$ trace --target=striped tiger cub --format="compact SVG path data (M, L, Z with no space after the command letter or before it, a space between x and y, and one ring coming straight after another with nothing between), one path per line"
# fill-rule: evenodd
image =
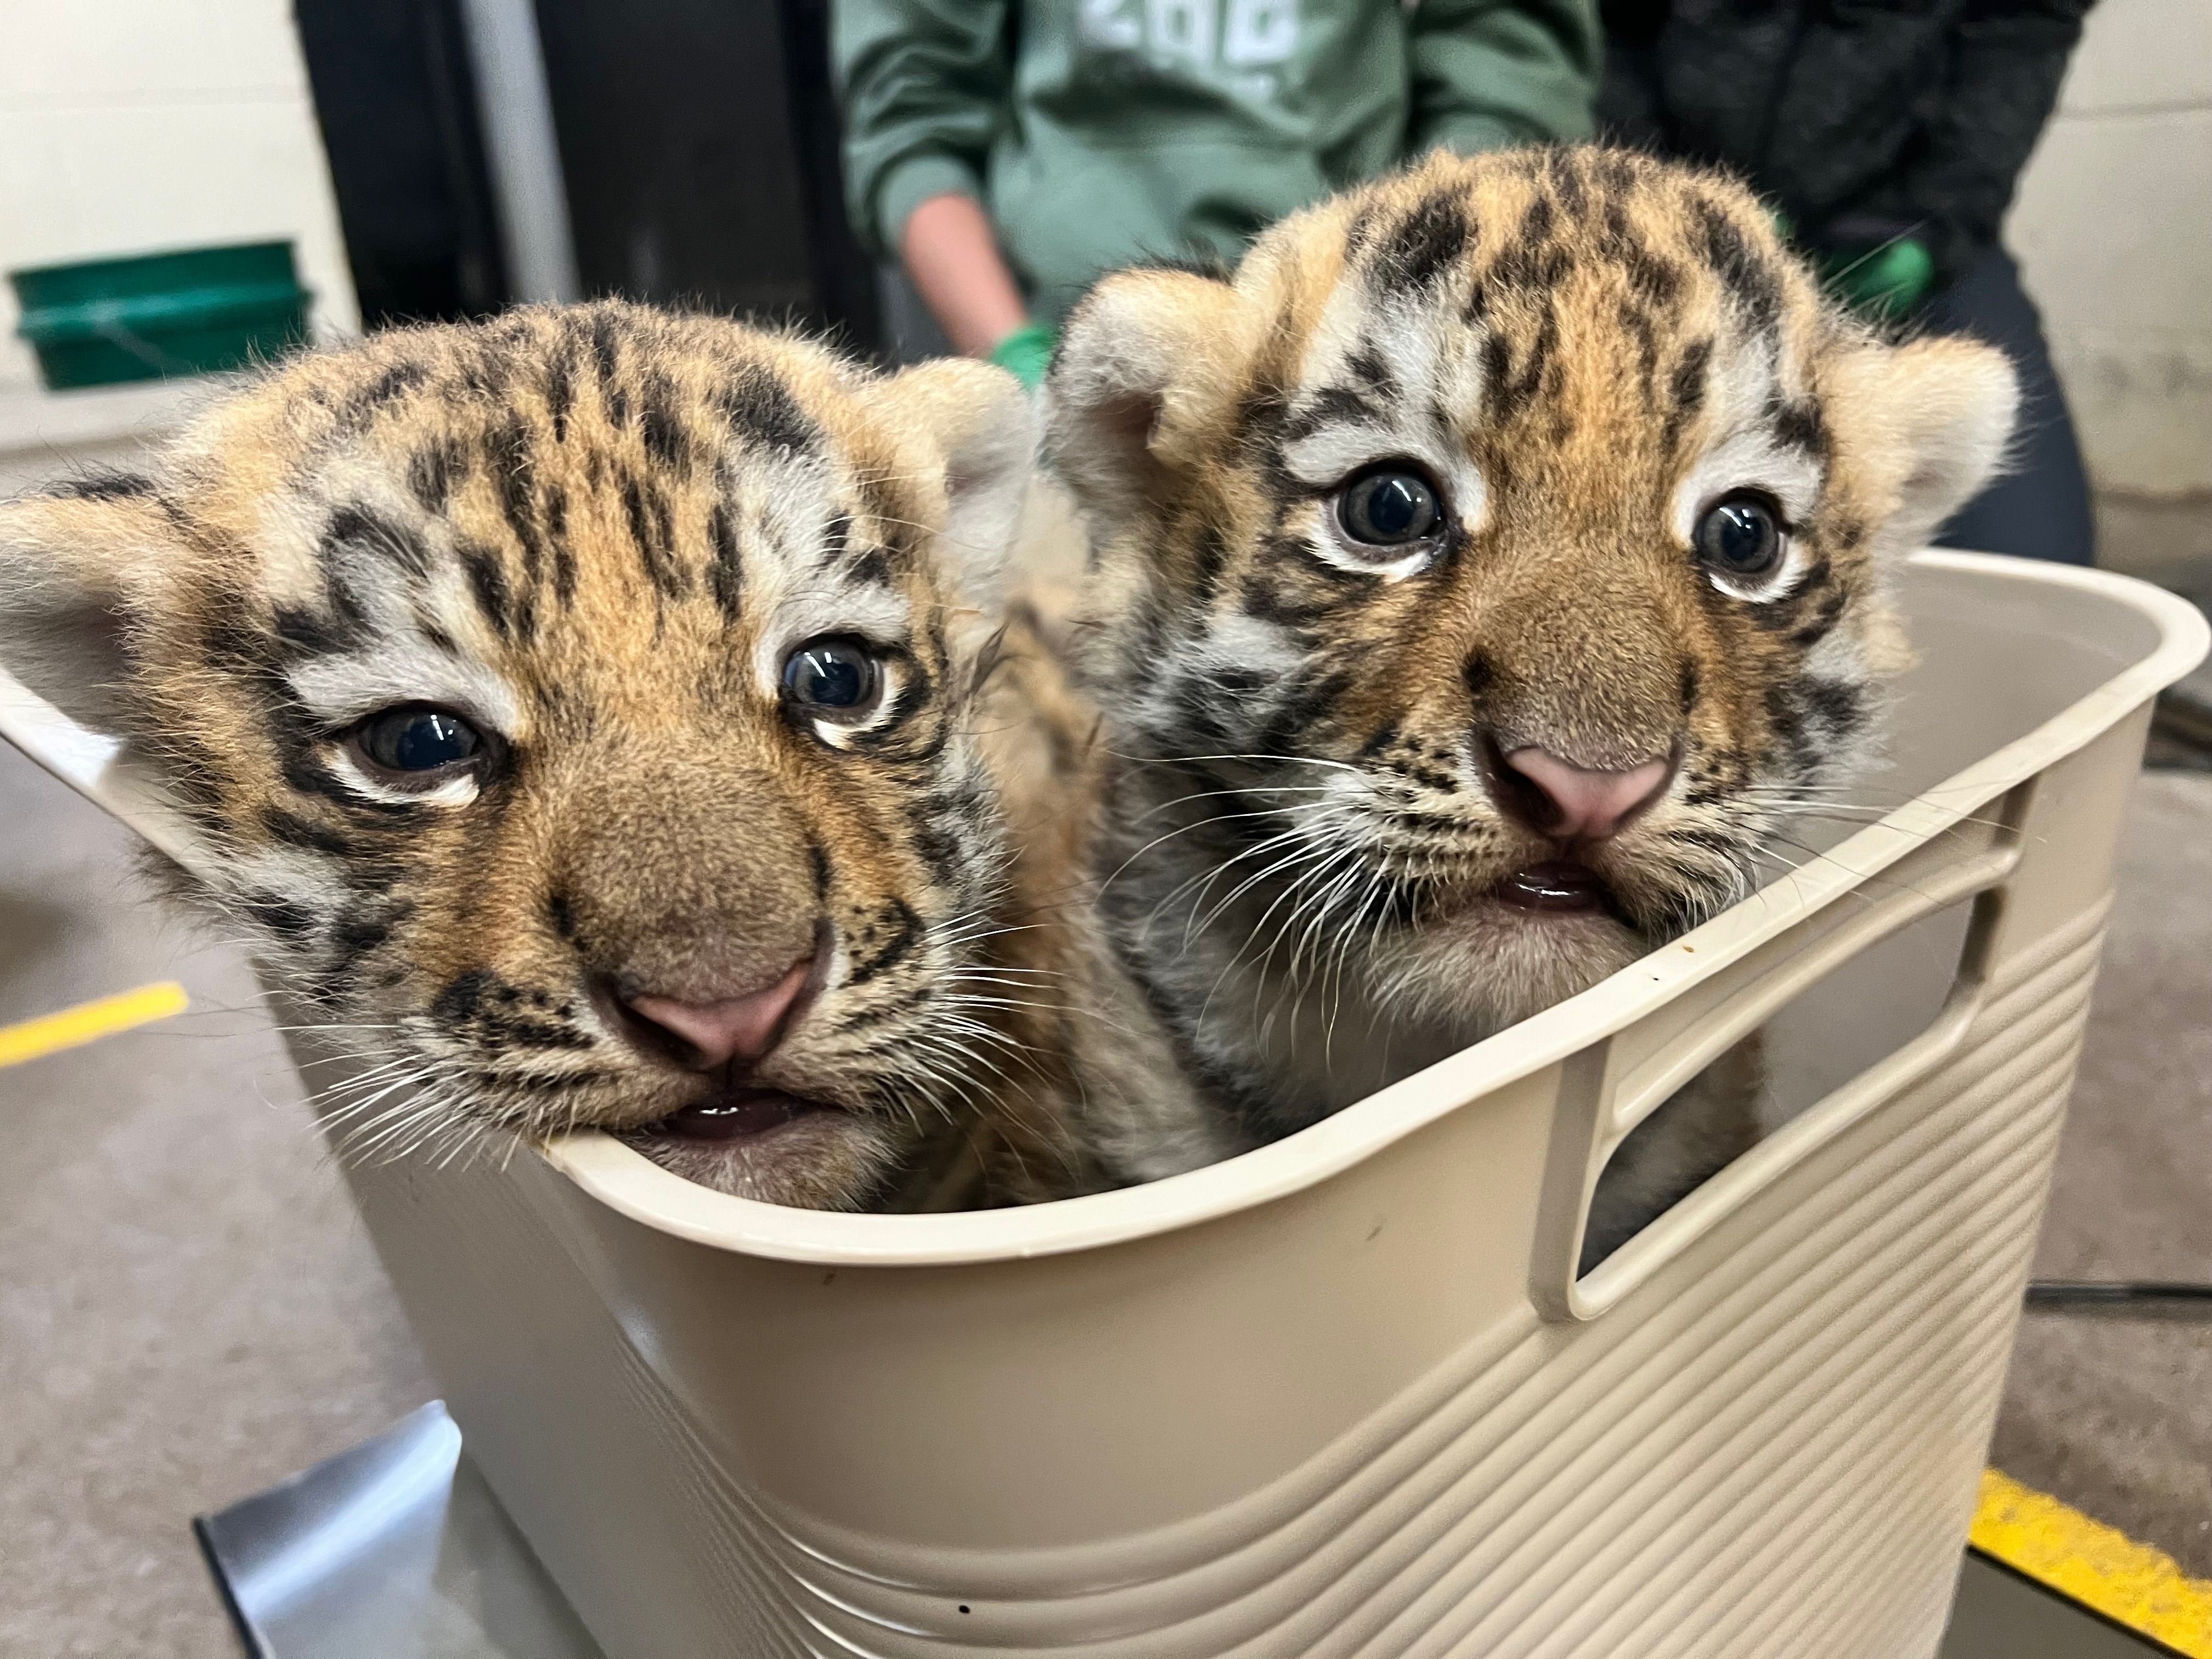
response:
M1023 392L1003 371L955 362L881 376L796 338L618 303L515 311L486 325L401 330L288 362L210 407L143 473L82 477L0 506L0 662L85 726L112 735L184 827L192 851L162 872L173 896L246 939L259 966L364 1061L357 1079L320 1103L334 1133L356 1146L436 1152L593 1125L622 1135L668 1168L730 1194L828 1208L914 1204L1003 1171L1014 1196L1069 1166L1055 1067L1035 1036L1030 934L1008 919L1012 878L988 708L1002 559L1027 487L1032 430Z
M1747 191L1715 174L1596 148L1432 157L1273 226L1229 276L1140 269L1106 277L1072 314L1047 386L1048 455L1088 520L1094 550L1073 647L1103 714L1093 961L1116 1018L1089 1026L1088 1073L1145 1080L1093 1091L1085 1132L1123 1179L1152 1178L1282 1135L1591 985L1752 891L1792 810L1850 780L1875 750L1888 677L1908 659L1887 574L1992 475L2014 425L2015 377L1998 351L1964 339L1882 339L1827 301ZM1731 1157L1754 1134L1750 1056L1737 1054L1641 1129L1609 1169L1589 1233L1591 1260Z

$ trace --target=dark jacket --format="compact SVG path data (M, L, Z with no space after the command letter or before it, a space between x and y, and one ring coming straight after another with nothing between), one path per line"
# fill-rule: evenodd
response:
M1934 257L1939 283L1958 276L1994 243L2019 174L2048 115L2091 0L1603 0L1609 54L1598 107L1601 124L1613 137L1671 155L1722 163L1742 174L1785 216L1802 242L1820 253L1856 253L1901 235L1918 235Z

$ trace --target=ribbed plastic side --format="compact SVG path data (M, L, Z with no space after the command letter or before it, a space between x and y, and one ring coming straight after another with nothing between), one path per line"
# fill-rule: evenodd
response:
M1433 1655L1611 1659L1916 1659L1939 1641L2094 975L2101 907L2012 963L1961 1048L1936 1074L1825 1146L1602 1318L1579 1328L1525 1322L1475 1335L1444 1369L1270 1490L1266 1511L1228 1553L1170 1576L1079 1595L975 1599L955 1571L917 1583L913 1558L831 1560L791 1517L780 1524L727 1478L663 1384L594 1309L624 1359L621 1407L659 1443L657 1509L699 1595L685 1620L707 1653L913 1659L960 1654L1131 1659L1430 1659Z

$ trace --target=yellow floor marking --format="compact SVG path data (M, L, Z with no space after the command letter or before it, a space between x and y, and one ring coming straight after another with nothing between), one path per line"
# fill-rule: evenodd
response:
M2157 1638L2195 1659L2212 1659L2212 1581L2189 1578L2172 1559L1990 1468L1983 1474L1979 1504L1969 1538L1975 1547L2124 1626Z
M164 981L90 1001L45 1016L0 1028L0 1068L29 1060L182 1012L188 1006L188 998L180 983Z

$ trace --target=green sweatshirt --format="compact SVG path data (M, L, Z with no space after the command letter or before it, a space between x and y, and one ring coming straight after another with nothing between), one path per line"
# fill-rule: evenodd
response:
M1041 314L1055 321L1103 270L1146 258L1234 260L1254 233L1284 215L1440 144L1465 151L1585 136L1601 46L1593 0L835 0L833 49L846 105L846 173L853 222L882 254L896 251L908 215L927 198L964 192L984 202L1006 255Z

